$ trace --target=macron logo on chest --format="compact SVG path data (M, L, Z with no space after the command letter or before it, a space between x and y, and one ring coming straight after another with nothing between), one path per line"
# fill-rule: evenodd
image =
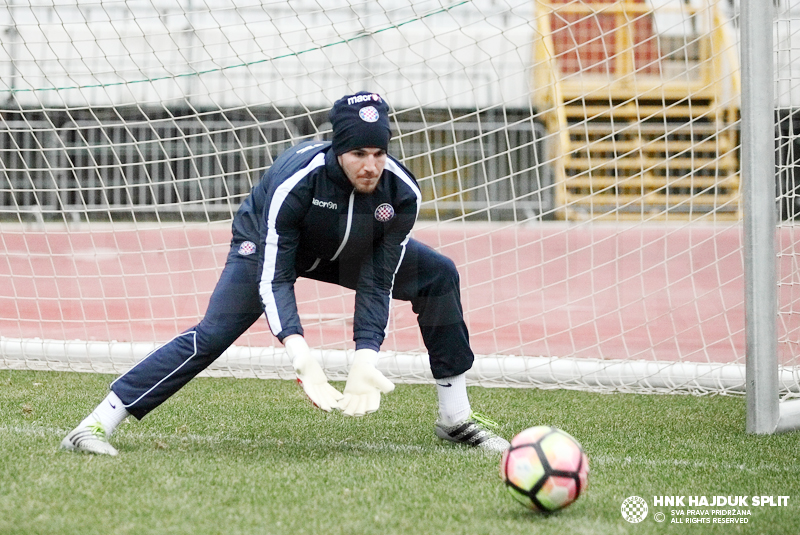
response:
M336 210L338 207L337 203L336 203L329 201L322 201L315 198L312 199L312 204L319 207L324 208L333 209L331 210Z

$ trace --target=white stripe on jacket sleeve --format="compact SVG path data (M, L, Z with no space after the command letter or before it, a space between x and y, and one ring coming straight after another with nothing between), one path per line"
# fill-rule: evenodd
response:
M277 262L279 235L276 228L276 222L277 216L290 191L304 178L314 170L324 164L325 153L323 152L313 158L308 165L294 174L277 188L271 200L267 214L267 232L265 242L265 251L264 262L259 286L259 290L271 331L276 337L283 329L278 306L273 293L273 282Z

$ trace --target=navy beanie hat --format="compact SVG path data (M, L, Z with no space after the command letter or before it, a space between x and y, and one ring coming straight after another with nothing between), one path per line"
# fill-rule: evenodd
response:
M387 150L391 136L389 121L389 106L379 94L362 91L353 95L347 95L336 101L330 112L330 120L333 130L332 149L337 156L354 149L370 147Z

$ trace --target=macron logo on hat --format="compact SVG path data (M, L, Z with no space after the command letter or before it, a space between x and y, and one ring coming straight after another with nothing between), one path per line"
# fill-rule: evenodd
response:
M350 105L357 104L369 101L379 102L378 103L382 102L380 95L373 93L369 94L361 94L352 96L347 99L347 104Z

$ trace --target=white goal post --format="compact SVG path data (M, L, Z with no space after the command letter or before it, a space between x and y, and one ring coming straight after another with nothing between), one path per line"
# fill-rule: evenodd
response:
M281 151L299 141L329 138L328 108L343 94L364 89L381 92L390 104L393 134L390 151L418 177L424 200L415 236L453 258L461 272L464 308L477 361L468 378L472 385L580 389L620 392L758 395L759 402L748 400L748 431L769 433L783 428L774 415L800 392L793 311L795 269L767 282L768 263L749 263L753 254L771 257L776 270L795 267L794 186L793 133L797 95L790 72L778 81L780 106L747 108L755 90L747 69L772 67L742 50L739 39L752 39L734 3L727 0L348 0L106 0L102 2L43 0L0 5L0 368L87 371L118 374L200 318L225 260L233 215L253 185ZM340 379L352 354L352 293L301 279L297 283L299 309L308 340L331 375ZM409 305L395 302L379 366L397 382L430 382L425 352ZM291 378L289 363L262 320L207 371L212 375ZM773 129L756 156L746 143L780 108L783 128ZM786 22L786 53L775 60L794 63L792 21L800 16L787 5L778 9ZM772 306L772 343L751 332L753 314L766 318ZM750 357L772 344L768 373ZM747 176L763 173L762 193L750 191ZM767 386L750 389L752 374L767 375ZM782 207L777 231L773 215L776 202ZM743 11L756 3L742 0Z
M747 432L765 434L800 429L800 400L781 399L779 388L780 359L779 348L779 318L786 327L792 323L792 310L785 311L785 298L778 296L779 284L786 285L797 276L776 265L778 256L792 255L791 250L779 249L776 228L776 217L785 201L784 196L794 197L792 179L789 187L778 191L779 204L776 211L775 161L781 173L792 172L791 165L782 155L775 156L777 146L792 142L792 127L784 134L776 125L776 117L782 122L780 111L788 96L781 91L794 92L797 82L792 80L792 68L797 50L791 45L796 38L791 30L800 5L782 4L776 18L773 3L741 0L742 112L742 163L744 211L744 255L747 353L746 357L747 391ZM785 329L780 333L781 345L792 345L792 330ZM764 60L771 56L778 58L776 69L772 61ZM793 219L797 215L790 209L789 217ZM793 116L791 106L788 115Z

